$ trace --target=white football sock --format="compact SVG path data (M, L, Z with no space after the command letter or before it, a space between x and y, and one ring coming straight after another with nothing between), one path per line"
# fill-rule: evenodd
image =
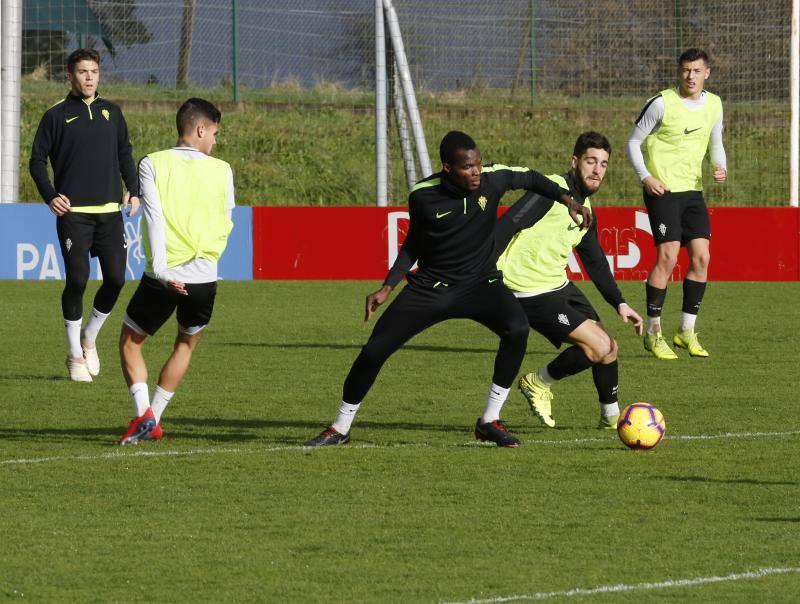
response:
M655 335L657 333L661 332L661 328L660 317L648 317L648 322L647 333L651 335Z
M83 358L83 353L80 341L82 320L82 318L75 321L64 319L68 350L68 355L73 358Z
M547 386L551 386L558 380L552 377L549 373L546 366L538 369L538 376Z
M110 313L102 313L93 307L89 318L81 335L82 339L90 343L94 343L100 330Z
M157 423L159 423L163 412L169 403L175 392L170 392L157 385L155 388L151 403L151 407Z
M148 385L145 383L135 383L130 386L129 390L132 398L135 416L136 417L142 416L150 406L149 402Z
M695 324L697 316L696 314L690 314L683 312L681 320L681 325L680 327L681 331L690 331L694 329Z
M492 383L488 391L486 407L483 412L481 420L482 423L488 423L499 419L501 410L510 391L510 388L504 388Z
M332 424L332 427L339 433L344 435L349 433L353 421L360 404L351 404L341 401L336 418Z
M601 416L605 417L609 417L618 416L620 412L618 402L610 404L600 404L601 412Z

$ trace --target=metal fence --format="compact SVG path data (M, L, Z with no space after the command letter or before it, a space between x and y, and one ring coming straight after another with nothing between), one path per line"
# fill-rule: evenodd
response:
M499 111L544 111L558 106L573 124L620 132L629 129L639 107L656 91L675 83L676 56L689 45L706 49L712 57L713 89L726 102L726 145L732 162L763 183L768 204L788 199L789 122L790 0L708 0L699 3L682 0L465 0L458 2L395 0L408 56L423 115L456 106L463 114ZM374 86L374 3L368 0L84 0L80 1L28 0L24 6L23 71L61 78L66 53L83 44L102 50L105 81L230 88L230 95L244 101L260 99L265 90L290 87L301 91L327 82L345 90L364 90L358 104L372 102L368 93ZM617 193L635 198L637 183L630 182ZM736 189L719 193L723 201L737 202Z

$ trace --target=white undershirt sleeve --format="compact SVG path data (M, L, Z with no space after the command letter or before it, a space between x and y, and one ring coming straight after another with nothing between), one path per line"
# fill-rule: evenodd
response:
M150 250L152 259L154 277L164 283L169 279L166 274L167 268L166 239L164 218L161 203L155 183L155 171L149 157L144 157L139 165L139 172L140 190L144 211L144 216L147 224Z
M228 213L228 217L232 220L232 212L235 205L235 193L233 175L232 169L229 168L229 178L227 194L226 207Z
M656 131L660 125L664 115L664 101L660 94L647 101L629 136L627 143L627 154L630 162L638 178L642 181L651 175L646 167L641 148L642 144L648 135Z
M723 167L727 172L727 162L726 153L723 145L722 136L724 128L722 112L719 119L712 129L710 139L710 156L713 165Z

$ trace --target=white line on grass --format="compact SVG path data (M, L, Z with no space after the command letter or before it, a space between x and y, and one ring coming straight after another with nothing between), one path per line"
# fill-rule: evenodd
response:
M198 449L161 451L147 450L116 449L112 452L94 455L57 456L0 460L0 465L19 465L66 461L115 460L121 460L146 457L185 457L201 455L284 452L284 451L309 452L310 448L298 444L263 448L247 448L213 447ZM781 432L746 432L736 433L730 432L713 435L678 435L664 438L665 440L676 441L707 440L739 438L765 438L784 437L800 435L800 430ZM553 445L608 442L610 438L605 437L580 438L576 439L530 440L524 441L524 445ZM405 444L385 445L366 444L360 445L347 445L352 449L434 448L429 443L406 443ZM492 445L471 441L467 446L487 447Z
M563 598L635 591L646 591L669 588L686 587L761 578L772 575L800 572L800 567L788 567L786 568L763 568L753 571L734 573L728 575L678 579L656 582L639 583L630 585L622 584L602 586L591 588L576 588L563 591L541 592L531 594L497 597L486 599L474 599L459 603L455 602L450 604L495 604L518 601L536 601L554 598Z

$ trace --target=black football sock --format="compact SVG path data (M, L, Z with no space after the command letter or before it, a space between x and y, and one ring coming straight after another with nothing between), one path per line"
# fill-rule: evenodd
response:
M652 286L648 283L646 283L646 295L647 317L660 317L661 315L667 291L666 287L663 289Z
M571 346L558 355L547 367L547 371L553 379L559 380L563 378L580 372L592 366L592 363L582 350L576 346Z
M683 303L682 310L684 313L698 315L700 307L706 288L707 283L686 279L683 282Z
M617 394L618 390L618 364L616 360L608 364L596 364L592 366L592 370L594 382L598 395L598 399L601 404L606 405L612 404L618 402Z

